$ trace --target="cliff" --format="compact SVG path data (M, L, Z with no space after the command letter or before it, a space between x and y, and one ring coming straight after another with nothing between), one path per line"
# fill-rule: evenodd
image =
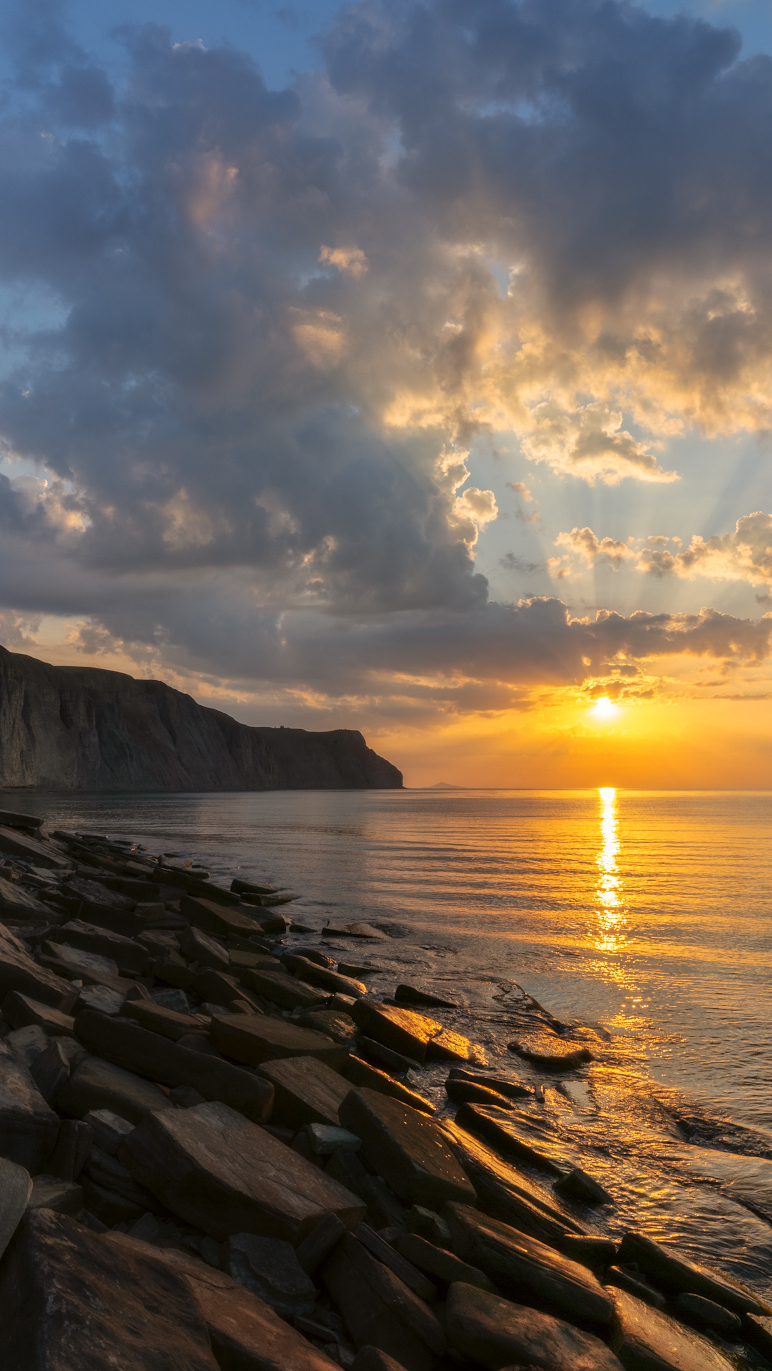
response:
M361 732L350 730L310 732L301 729L249 727L158 681L136 679L121 673L92 668L56 667L0 647L0 788L30 788L45 791L237 791L292 789L401 788L402 774L367 746Z

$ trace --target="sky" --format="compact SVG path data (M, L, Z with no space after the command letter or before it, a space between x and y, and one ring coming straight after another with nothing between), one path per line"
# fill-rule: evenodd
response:
M0 643L45 660L159 678L251 724L357 728L415 784L521 787L769 788L772 775L772 255L772 11L768 0L633 4L609 0L369 0L277 6L276 0L1 0L0 42Z

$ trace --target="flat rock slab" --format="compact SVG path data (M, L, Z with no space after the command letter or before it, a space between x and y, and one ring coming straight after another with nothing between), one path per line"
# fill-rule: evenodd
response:
M210 1041L223 1054L250 1065L259 1065L266 1061L301 1056L312 1056L335 1068L341 1067L346 1060L347 1048L335 1043L324 1035L313 1030L266 1016L250 1016L237 1014L218 1016L211 1021Z
M388 935L381 930L370 924L359 922L353 922L337 928L327 926L321 930L322 936L333 936L350 937L379 940L384 941L388 940Z
M379 1262L348 1233L334 1250L321 1269L322 1281L343 1316L348 1331L357 1347L374 1346L393 1358L406 1371L431 1371L447 1345L441 1325L428 1306L411 1291L390 1271Z
M254 918L228 906L209 899L183 895L180 902L181 912L193 925L205 933L226 937L230 934L237 934L247 937L262 933L262 925Z
M59 1093L57 1104L60 1109L75 1118L82 1119L91 1110L107 1109L134 1123L138 1123L149 1111L170 1108L170 1101L158 1086L118 1066L93 1056L86 1059L72 1074Z
M212 1353L207 1327L186 1280L151 1254L121 1249L70 1218L44 1209L28 1213L19 1229L0 1272L0 1323L5 1363L10 1368L45 1368L51 1371L99 1371L120 1366L120 1371L219 1371Z
M216 1288L201 1280L187 1278L199 1310L206 1324L214 1351L220 1366L228 1371L339 1371L339 1366L282 1319L256 1295L239 1286L227 1289Z
M434 1104L392 1077L388 1072L373 1066L351 1052L346 1061L344 1072L350 1083L354 1086L371 1089L395 1099L422 1113L431 1114L436 1113Z
M467 1062L473 1057L473 1050L469 1040L464 1036L446 1028L440 1033L432 1037L427 1043L426 1056L426 1061L440 1061Z
M22 1166L5 1158L0 1158L0 1260L1 1260L25 1212L33 1187L33 1182L28 1171Z
M324 1062L312 1057L296 1057L263 1063L258 1069L260 1075L274 1087L274 1118L276 1122L300 1129L304 1124L318 1123L340 1127L339 1107L351 1088L350 1083Z
M441 1129L433 1120L396 1100L368 1089L356 1089L349 1093L339 1110L341 1124L362 1139L362 1151L373 1168L402 1200L438 1208L448 1199L474 1204L476 1198L474 1188L450 1149Z
M50 907L23 888L20 884L0 878L0 919L9 919L22 920L35 924L49 923L51 916Z
M489 1106L467 1103L461 1106L456 1116L456 1122L463 1128L483 1137L506 1155L513 1155L537 1166L557 1177L562 1177L566 1174L567 1166L561 1155L551 1151L551 1139L536 1126L520 1121L515 1113Z
M321 989L316 989L278 968L274 971L258 970L246 970L241 973L240 979L243 986L264 997L283 1008L292 1009L299 1007L306 1009L328 1002L330 994Z
M365 1034L393 1050L419 1062L425 1059L428 1042L442 1031L442 1025L433 1020L409 1010L360 998L351 1009L352 1017Z
M40 1094L29 1073L5 1046L0 1043L0 1155L24 1168L32 1175L42 1171L56 1144L59 1130L59 1119Z
M449 1285L458 1282L463 1282L494 1294L500 1293L495 1285L483 1271L463 1261L452 1253L433 1244L413 1233L403 1233L398 1237L396 1244L398 1252L420 1270Z
M345 1012L320 1008L307 1011L296 1019L297 1025L323 1033L337 1043L345 1045L354 1045L358 1035L358 1030L352 1018Z
M452 1348L493 1371L513 1365L544 1368L550 1371L621 1371L621 1363L600 1338L579 1330L568 1323L462 1283L455 1283L449 1289L446 1313L446 1333Z
M401 984L396 987L394 994L395 1000L407 1004L417 1004L429 1007L437 1007L458 1008L457 1002L434 994L406 984Z
M50 932L49 940L58 943L67 943L72 947L110 959L115 963L118 972L126 972L142 975L149 958L146 949L135 940L77 919L74 919Z
M273 1089L269 1083L242 1068L213 1056L187 1048L126 1018L106 1016L85 1009L76 1019L76 1037L86 1048L107 1058L118 1067L171 1087L182 1085L194 1088L205 1100L219 1100L258 1122L266 1121L270 1116L273 1103Z
M485 1272L506 1295L516 1296L559 1316L604 1328L610 1324L614 1307L611 1297L587 1268L560 1254L545 1244L465 1205L449 1202L442 1211L451 1229L454 1251L463 1259Z
M321 987L333 993L340 993L357 998L367 993L367 987L358 979L344 975L322 966L301 955L293 954L285 954L281 963L293 974L312 985Z
M67 983L61 976L38 965L25 951L15 948L4 939L0 944L0 1002L4 1002L6 996L14 991L26 995L39 1002L56 1007L68 989Z
M768 1314L770 1309L761 1303L751 1293L720 1275L689 1261L676 1252L639 1233L626 1233L623 1239L619 1254L619 1262L623 1265L634 1263L642 1273L675 1294L688 1293L700 1295L738 1314L749 1313L757 1315Z
M615 1314L611 1335L611 1347L627 1371L730 1371L732 1364L706 1339L699 1334L684 1328L667 1315L654 1309L626 1292L617 1289L614 1293Z
M241 1285L250 1290L279 1314L285 1316L310 1315L316 1300L316 1290L313 1282L300 1265L294 1247L286 1241L241 1232L228 1238L221 1248L221 1265Z
M561 1038L556 1035L545 1034L525 1037L514 1040L508 1044L508 1049L541 1069L552 1071L563 1071L575 1069L585 1063L593 1060L593 1054L584 1046Z
M249 1232L298 1244L332 1210L346 1226L365 1217L365 1204L291 1149L226 1105L210 1103L185 1110L166 1110L148 1115L127 1139L119 1154L124 1165L174 1213L221 1241L234 1233Z
M202 1022L192 1015L178 1012L151 1001L136 1000L129 1002L125 1002L123 1008L123 1016L133 1019L143 1028L166 1037L175 1042L192 1032L202 1032Z
M48 1036L74 1036L74 1018L50 1006L18 992L10 992L2 1002L3 1017L16 1029L33 1025L40 1026Z
M57 870L70 870L73 864L69 858L58 852L56 848L38 839L28 837L13 828L0 824L0 851L22 858L32 865Z
M27 1206L29 1210L42 1208L54 1210L59 1213L77 1214L83 1209L84 1200L82 1187L74 1182L67 1182L55 1176L41 1174L35 1178Z
M451 1101L458 1104L467 1103L473 1103L511 1110L514 1106L511 1101L491 1088L476 1082L450 1077L445 1083L445 1091Z

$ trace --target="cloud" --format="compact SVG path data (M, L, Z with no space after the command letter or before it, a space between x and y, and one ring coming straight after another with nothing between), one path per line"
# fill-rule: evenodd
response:
M603 402L597 401L571 412L552 401L544 401L530 411L530 430L522 437L522 450L531 461L548 464L554 471L583 477L590 485L599 480L606 484L616 484L625 477L651 482L668 482L679 479L677 473L661 469L648 444L634 439L630 433L622 429L623 413L613 411Z
M689 579L699 576L720 580L741 580L753 585L772 584L772 515L758 511L737 520L734 531L705 539L695 534L687 548L675 553L661 546L642 551L638 563L638 570L661 577L670 574Z
M566 546L583 557L588 565L592 566L599 557L617 571L624 561L635 557L635 552L627 543L607 537L600 539L588 526L580 529L576 527L570 532L561 532L555 540L556 546Z

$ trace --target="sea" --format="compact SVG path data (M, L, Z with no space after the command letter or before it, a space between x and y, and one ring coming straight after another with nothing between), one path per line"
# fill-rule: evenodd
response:
M200 861L217 881L239 876L293 893L292 917L311 931L287 936L287 945L324 947L339 958L379 965L377 989L388 995L399 981L419 985L456 1002L458 1011L436 1014L477 1042L488 1070L544 1086L530 1110L554 1160L587 1169L615 1198L593 1221L612 1236L633 1227L739 1277L772 1298L772 792L640 791L607 789L578 791L481 790L317 791L222 794L66 795L6 793L0 804L45 816L48 826L135 840L152 851ZM535 1001L590 1046L594 1059L585 1069L557 1081L528 1067L508 1050L516 1006ZM364 921L381 933L378 940L332 939L323 929ZM441 1068L414 1083L446 1107Z

